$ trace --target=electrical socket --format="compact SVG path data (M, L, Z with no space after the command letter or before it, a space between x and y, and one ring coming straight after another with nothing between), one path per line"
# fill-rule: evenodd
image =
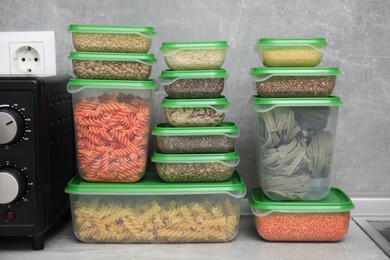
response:
M28 75L51 76L56 74L55 36L53 31L35 31L30 32L0 32L0 57L5 57L0 60L0 74L13 75Z

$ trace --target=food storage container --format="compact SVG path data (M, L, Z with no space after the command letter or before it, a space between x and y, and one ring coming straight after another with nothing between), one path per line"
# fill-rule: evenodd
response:
M98 183L86 182L77 176L70 181L65 191L70 194L70 199L74 234L81 241L91 243L153 243L198 242L226 242L232 240L238 232L239 228L241 199L245 196L246 188L243 181L236 171L231 178L224 182L212 183L165 183L153 172L147 172L140 182L130 184Z
M258 94L263 97L309 97L328 96L333 92L335 85L337 75L340 73L338 68L334 67L326 67L306 68L302 67L288 68L269 68L261 67L259 68L252 68L250 73L251 77L255 83L255 87Z
M297 201L293 202L277 201L273 201L266 196L260 188L256 188L250 193L249 198L252 211L255 216L255 223L258 234L264 239L270 241L338 241L344 238L348 230L350 218L350 213L354 205L348 196L342 191L336 188L332 188L327 196L321 200L317 201Z
M73 73L77 78L84 79L99 79L134 80L145 80L149 78L152 68L152 64L156 62L153 54L141 54L119 53L81 52L71 52L68 58L72 60Z
M228 77L227 73L223 68L218 70L188 70L176 71L170 70L162 71L160 78L160 82L164 87L166 92L170 97L175 98L214 98L219 97L222 92L224 88L225 81Z
M212 41L210 42L163 42L160 50L165 59L165 61L168 67L173 70L215 70L220 68L224 62L225 58L225 54L228 47L227 41Z
M87 181L102 182L136 182L144 175L147 160L147 148L151 116L152 100L152 95L156 85L154 81L136 81L71 79L68 85L68 92L72 94L77 158L79 174Z
M328 193L330 188L332 160L336 131L338 108L342 100L336 96L311 98L262 98L254 96L251 101L257 114L257 128L255 132L257 136L257 161L260 184L267 196L274 200L318 200L324 198Z
M154 28L147 26L119 26L105 25L83 24L71 24L67 30L72 33L72 39L74 47L77 51L96 52L110 52L133 53L147 53L150 48L152 38L155 34Z
M234 150L227 153L213 153L191 154L166 154L156 151L152 156L151 161L156 163L157 172L161 179L167 182L213 182L224 181L230 178L233 173L234 169L239 163L239 154Z
M259 55L265 66L272 67L315 67L321 62L325 48L327 44L326 40L323 38L263 38L258 40L255 46L255 50Z
M161 123L155 126L151 133L156 136L157 146L160 151L164 153L224 153L229 152L234 148L235 140L240 134L239 128L233 122L222 122L219 126L205 127L173 127L166 123Z
M166 120L173 126L216 126L221 124L229 107L228 99L223 96L217 98L203 99L174 99L167 97L163 100L162 105L164 109Z

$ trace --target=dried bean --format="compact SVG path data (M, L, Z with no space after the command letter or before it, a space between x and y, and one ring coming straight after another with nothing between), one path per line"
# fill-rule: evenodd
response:
M165 86L165 90L168 95L173 98L214 98L219 97L224 88L224 84L225 78L205 78L193 79L189 78L187 79L179 79L170 84Z
M320 63L323 55L323 53L311 47L288 47L290 48L282 47L272 47L268 48L264 48L262 54L263 61L265 66L276 67L314 67Z
M234 168L223 164L218 162L209 162L207 163L156 163L156 168L159 175L162 180L169 182L213 182L224 181L228 179L233 174Z
M151 43L151 38L146 37L141 35L133 34L122 34L100 33L73 33L72 35L73 45L77 51L98 52L104 52L137 53L147 53L150 47Z
M212 152L220 153L227 152L231 151L234 147L235 140L236 139L221 135L200 135L196 136L157 136L157 145L160 150L165 153L214 153Z
M151 71L151 66L143 64L139 62L127 61L113 61L81 60L72 60L73 67L73 71L76 77L83 79L108 79L131 80L145 80L149 78Z
M223 119L224 119L225 113L218 112L213 109L205 107L185 107L181 108L165 107L165 115L168 122L173 126L216 126L222 123Z
M336 76L274 76L264 81L256 82L256 86L258 94L264 97L300 97L323 96L329 96L332 92L335 86Z
M256 216L256 227L259 234L262 238L271 241L339 241L346 235L349 226L350 212L336 212L314 213L290 213L292 212L281 213L277 212L264 216Z
M169 68L175 70L198 70L200 69L207 70L219 69L222 65L224 61L225 55L225 49L200 49L198 50L181 50L171 55L165 57L165 61Z

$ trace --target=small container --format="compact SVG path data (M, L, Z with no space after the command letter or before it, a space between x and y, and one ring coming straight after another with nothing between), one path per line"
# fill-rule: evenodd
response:
M236 171L230 179L224 182L212 183L167 183L160 180L155 172L147 172L144 178L137 183L127 184L101 183L92 183L84 181L78 176L70 181L65 190L70 196L71 209L74 235L80 240L89 243L154 243L201 242L226 242L231 240L238 234L240 217L240 204L246 192L246 186Z
M336 131L338 108L341 104L341 99L337 97L295 98L262 98L254 96L251 101L257 114L257 146L257 160L260 185L268 197L274 200L319 200L325 197L329 192L331 180L331 172Z
M79 173L86 181L101 182L135 182L141 179L145 171L147 160L147 149L151 116L152 98L153 91L156 87L155 81L136 81L71 79L68 85L68 92L72 94L78 168Z
M155 126L151 133L156 136L158 149L164 153L226 153L234 149L235 140L240 134L239 128L233 122L224 122L218 126L206 127L173 127L166 123L161 123Z
M326 40L323 38L263 38L258 40L255 46L255 50L259 55L265 66L270 67L315 67L321 62L325 48L327 44Z
M256 90L259 95L263 97L325 97L330 95L334 89L337 75L340 73L338 68L334 67L326 67L306 68L302 67L298 68L269 68L261 67L259 68L252 68L250 74L255 83Z
M348 231L350 218L350 211L354 209L354 205L348 196L343 192L336 188L332 188L327 196L321 200L317 201L307 201L293 202L273 201L266 196L260 188L256 188L250 193L249 198L252 211L255 216L255 223L258 234L264 239L270 241L299 241L312 242L321 241L325 242L338 241L344 238Z
M220 68L224 62L225 58L225 54L228 47L227 41L212 41L210 42L163 42L160 50L165 59L165 61L168 67L173 70L215 70Z
M164 86L165 90L169 97L176 98L215 98L219 97L222 92L224 88L225 81L228 76L224 68L219 70L188 70L176 71L170 70L162 71L160 78L160 83Z
M203 99L172 99L168 97L165 98L162 103L167 121L173 126L183 127L196 126L216 126L221 124L229 107L228 99L223 96L217 98Z
M141 54L119 53L81 52L71 52L68 58L72 59L73 72L76 77L82 79L95 79L130 80L145 80L149 78L152 68L152 64L156 62L153 54Z
M150 160L156 163L157 172L161 179L167 182L214 182L225 181L230 178L234 171L234 169L239 163L239 156L237 152L233 150L232 152L226 153L218 153L188 154L164 154L159 152L155 152Z
M152 38L155 34L154 28L147 26L119 26L105 25L83 24L71 24L67 30L72 33L72 39L74 47L77 51L94 52L107 52L130 53L147 53L150 48Z

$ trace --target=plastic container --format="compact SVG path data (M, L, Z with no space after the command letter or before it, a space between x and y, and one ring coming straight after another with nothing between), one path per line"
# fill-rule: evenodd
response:
M338 241L344 238L348 231L351 211L354 207L354 205L348 196L343 192L336 188L332 188L329 193L324 199L317 201L307 201L293 202L273 201L266 196L260 188L256 188L250 193L249 198L252 211L255 216L255 223L258 234L264 239L270 241L304 241L308 242L323 241L325 242Z
M119 53L81 52L71 52L68 58L72 60L73 73L77 78L84 79L93 79L138 80L145 80L149 78L152 68L152 64L156 62L153 54L141 54Z
M162 103L167 121L173 126L185 127L190 126L216 126L221 124L229 107L228 99L223 96L217 98L203 99L172 99L168 97L165 98Z
M258 40L255 46L255 50L259 55L262 60L264 65L270 67L315 67L321 62L325 48L327 44L326 40L323 38L263 38Z
M150 48L152 38L155 34L154 28L147 26L119 26L105 25L83 24L71 24L67 30L72 33L72 39L74 47L77 51L96 52L108 52L131 53L147 53Z
M74 234L81 241L91 243L164 243L187 242L226 242L231 240L237 235L239 228L241 199L245 196L246 190L245 184L237 172L228 181L216 183L165 183L153 172L147 172L144 178L137 183L127 184L101 183L92 183L84 181L78 176L70 181L65 191L70 194L70 199Z
M228 76L224 68L219 70L192 70L174 71L170 70L162 71L160 78L160 82L164 87L166 92L170 97L175 98L214 98L219 97L222 92L224 88L225 81Z
M295 98L266 98L252 97L252 103L257 115L257 127L256 131L257 139L257 160L260 184L267 196L274 200L319 200L325 197L329 192L331 180L331 172L336 131L338 108L341 103L341 99L337 97Z
M228 47L227 41L212 41L210 42L163 42L160 50L165 59L165 61L168 67L173 70L215 70L220 68L224 62L225 58L225 54Z
M152 134L156 136L158 150L164 153L224 153L229 152L234 148L235 140L240 134L239 128L233 122L224 122L218 126L206 127L173 127L166 123L157 124L152 131Z
M156 87L155 81L135 81L71 79L68 85L68 92L72 94L77 157L79 174L87 181L102 182L135 182L142 178L145 171L147 160L147 149L151 116L153 91Z
M234 150L228 153L214 153L192 154L166 154L156 151L152 156L151 161L155 162L157 171L160 178L167 182L214 182L225 181L230 178L234 171L234 169L239 163L239 154Z
M327 68L323 67L311 68L306 68L302 67L298 68L266 68L262 67L260 68L252 68L250 74L255 83L255 87L258 94L263 97L325 97L331 95L334 89L337 75L340 73L338 68L334 67Z

